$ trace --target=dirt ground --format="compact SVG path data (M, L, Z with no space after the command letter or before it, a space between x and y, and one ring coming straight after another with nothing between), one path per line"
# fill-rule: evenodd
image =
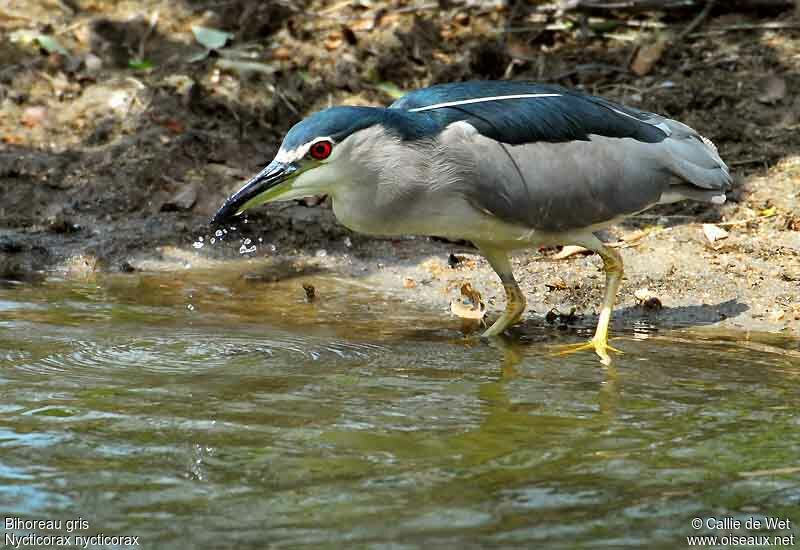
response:
M618 327L716 325L800 336L800 95L800 17L791 9L736 11L723 2L684 33L699 11L566 13L535 3L448 0L436 3L366 0L323 2L28 0L0 4L0 280L38 281L51 272L78 277L94 271L129 271L201 265L245 256L292 268L274 271L279 278L313 265L349 276L367 277L390 292L446 310L463 282L471 281L494 311L503 306L502 287L484 261L463 243L445 243L426 238L378 239L355 234L338 224L325 200L272 205L255 210L244 223L217 237L207 222L226 196L271 159L285 130L309 112L335 104L387 105L400 92L429 84L474 78L510 78L552 82L584 90L681 120L715 141L735 176L735 187L724 207L687 203L655 208L609 230L607 239L620 245L627 269L615 318ZM590 326L598 307L604 282L598 257L579 254L558 260L557 250L532 250L515 257L516 272L529 300L526 328L546 323ZM231 32L226 45L208 53L191 29L198 26ZM727 231L727 238L711 242L701 224L712 224ZM659 299L642 304L644 289Z

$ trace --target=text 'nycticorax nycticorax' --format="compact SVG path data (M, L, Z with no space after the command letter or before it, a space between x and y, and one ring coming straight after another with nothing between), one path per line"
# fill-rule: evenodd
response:
M598 253L603 258L607 285L595 334L587 345L608 363L608 324L624 268L619 253L602 243L593 233L652 206L687 199L723 204L732 178L712 142L680 122L561 87L517 81L487 81L437 85L409 93L386 108L360 107L333 107L311 115L290 129L273 161L226 201L213 220L219 223L261 203L325 194L331 196L335 216L351 230L376 235L430 235L473 241L500 277L507 295L506 310L483 336L497 336L521 318L526 301L515 280L508 254L516 249L563 244L579 245Z

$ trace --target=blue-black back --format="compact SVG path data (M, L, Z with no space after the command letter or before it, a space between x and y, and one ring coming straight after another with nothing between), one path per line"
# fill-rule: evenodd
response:
M646 121L657 116L617 104L601 98L584 94L553 85L544 85L521 81L473 81L438 85L411 92L393 103L389 109L407 111L437 104L461 101L475 98L525 94L560 94L556 97L509 99L438 108L414 113L420 117L429 117L440 130L456 121L467 121L482 134L496 140L514 145L539 141L556 142L588 140L590 134L621 138L630 138L649 143L660 142L668 136L658 128Z

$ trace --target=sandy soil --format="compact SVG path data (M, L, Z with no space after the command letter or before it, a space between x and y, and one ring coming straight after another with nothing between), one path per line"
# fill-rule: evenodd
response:
M388 291L447 311L462 282L471 281L493 310L503 307L502 288L484 261L466 246L422 238L387 240L355 235L337 223L325 201L273 205L260 209L219 241L207 224L208 218L231 191L272 157L284 132L305 114L331 104L387 104L400 89L468 78L520 78L574 86L684 121L714 140L735 173L736 186L722 208L688 203L653 209L609 231L608 240L621 244L627 271L615 320L619 327L716 325L800 335L800 137L800 19L788 13L714 11L693 34L675 39L694 13L613 14L600 19L507 7L498 3L446 3L447 8L418 7L402 1L358 3L130 2L29 0L0 10L0 279L36 281L52 271L76 277L90 272L172 268L246 256L301 270L310 265L368 279ZM598 257L578 255L556 261L553 250L531 251L515 257L516 272L529 298L528 328L543 323L589 325L594 320L604 282ZM196 25L229 31L234 35L225 48L206 57L191 30ZM642 61L640 52L662 41L668 45L647 74L639 76L628 68ZM29 42L37 33L56 38L64 53L48 53L41 42ZM728 231L727 238L711 243L700 224L714 223ZM647 288L662 307L643 306L633 292ZM462 261L447 261L454 252Z

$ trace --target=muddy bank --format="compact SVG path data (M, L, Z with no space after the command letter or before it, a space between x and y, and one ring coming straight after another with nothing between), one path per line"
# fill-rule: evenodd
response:
M692 34L671 40L652 65L642 69L640 51L684 30L693 13L614 14L601 19L493 4L415 8L409 3L333 4L172 3L61 2L55 10L50 3L33 1L0 19L0 279L36 281L53 272L81 277L94 272L195 267L235 258L252 257L256 267L242 264L243 273L282 266L253 284L263 284L309 265L362 278L389 291L443 310L443 323L462 282L471 281L494 310L503 306L502 288L483 260L468 249L423 238L387 240L356 235L339 225L324 200L262 207L219 242L206 221L228 194L272 157L284 132L307 113L330 104L387 104L403 89L467 78L513 78L546 81L576 87L684 121L714 140L736 176L736 187L722 208L687 203L651 210L610 231L607 239L620 243L627 269L616 320L624 328L640 322L659 326L712 325L800 334L800 158L798 154L800 119L800 21L792 13L713 11ZM554 261L554 250L531 251L515 257L515 268L530 302L529 328L545 324L547 311L553 324L590 325L601 298L603 279L598 258L579 255ZM192 28L200 26L231 32L223 47L207 56ZM642 307L633 292L646 288L656 295L664 308ZM712 244L700 224L717 223L729 236ZM34 36L54 37L62 51L49 47ZM464 261L447 262L452 252Z

